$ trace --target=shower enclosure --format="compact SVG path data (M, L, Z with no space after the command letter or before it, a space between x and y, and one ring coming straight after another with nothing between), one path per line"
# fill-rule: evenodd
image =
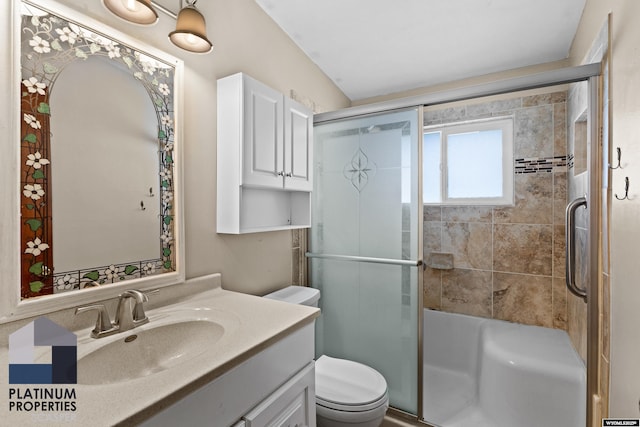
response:
M598 288L597 284L598 172L602 159L597 142L598 128L599 64L590 64L499 82L316 115L314 167L315 176L309 249L310 285L320 289L322 314L317 324L316 352L366 363L382 373L388 382L391 407L424 422L441 425L426 414L424 399L434 391L425 388L425 346L439 346L438 342L425 342L425 332L429 327L423 310L430 308L475 316L569 330L574 349L584 358L587 374L586 419L591 423L592 396L597 388ZM494 116L513 122L506 132L514 133L513 153L507 150L510 185L503 187L515 197L504 206L489 205L456 210L431 200L433 193L425 192L423 178L428 181L439 166L426 134L443 131L426 121L440 114L440 120L448 114L465 124L486 121ZM577 244L576 285L587 293L575 299L564 287L564 213L564 206L576 196L585 196L587 209L578 209L572 243ZM501 235L521 248L536 238L549 245L542 255L536 253L533 267L519 264L525 256L514 256L516 250L495 240ZM480 98L499 95L518 100L505 110L488 111L494 106L485 104L466 119L460 117L459 105L478 104ZM488 255L468 256L469 240L460 243L465 249L457 250L454 235L468 236L475 233L474 244L487 245ZM558 146L554 136L565 130L570 137L565 141L584 139L586 143L578 147L570 143ZM526 137L537 138L550 131L550 147L534 146ZM516 92L553 86L537 98L527 99ZM549 131L542 131L531 124L540 118ZM526 311L541 301L545 304L541 312ZM526 276L532 280L517 284L517 276ZM530 286L539 286L540 294L532 294ZM542 214L539 205L544 203L550 210ZM526 199L525 191L542 199ZM569 167L580 161L580 172ZM565 304L565 319L559 312ZM451 230L443 229L448 220ZM457 218L446 217L455 211Z

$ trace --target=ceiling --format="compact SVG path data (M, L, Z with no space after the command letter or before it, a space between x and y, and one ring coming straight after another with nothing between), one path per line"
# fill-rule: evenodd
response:
M567 58L586 0L254 0L331 79L352 101L536 64L561 60Z

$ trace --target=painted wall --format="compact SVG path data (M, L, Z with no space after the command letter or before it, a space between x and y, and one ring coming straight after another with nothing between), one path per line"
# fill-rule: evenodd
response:
M61 0L62 4L69 6L185 61L184 96L184 172L186 237L186 276L190 278L216 272L223 273L223 286L229 289L258 294L292 283L292 233L288 231L234 236L216 235L216 79L243 71L287 95L294 91L297 97L312 101L319 109L337 109L349 106L350 101L294 44L252 0L213 0L198 3L198 7L208 19L207 24L209 37L214 44L214 51L207 55L193 55L172 46L167 39L167 34L175 28L175 21L162 14L156 26L146 28L129 24L109 14L98 0ZM0 73L9 77L12 61L10 1L4 1L0 7ZM0 135L7 135L10 129L11 100L4 98L0 104ZM11 82L6 77L0 80L0 93L10 93Z
M640 41L640 28L637 24L637 19L640 14L640 3L633 0L588 0L571 50L570 59L573 64L580 64L610 12L612 16L611 73L610 99L612 148L621 147L623 168L612 171L610 187L606 189L605 202L610 204L609 221L610 249L609 256L605 253L603 284L604 292L603 309L605 319L610 309L611 317L610 330L602 331L604 343L602 362L606 366L610 362L610 394L609 415L613 417L640 417L640 376L638 327L640 323L640 287L637 279L640 275L640 264L638 258L640 199L637 186L640 182L640 150L638 126L640 119ZM630 200L618 201L611 193L624 194L624 177L630 177ZM610 303L607 297L610 283ZM607 339L610 333L610 350ZM602 380L607 385L607 377Z

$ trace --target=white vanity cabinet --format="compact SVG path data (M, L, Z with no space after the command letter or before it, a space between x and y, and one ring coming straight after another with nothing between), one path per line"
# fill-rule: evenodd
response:
M217 111L217 232L233 234L310 227L310 193L312 189L313 115L311 111L299 103L243 73L239 73L218 80L217 93L218 98Z
M250 412L243 417L246 427L304 427L315 426L315 372L313 363L311 363Z
M314 326L312 322L267 347L263 350L144 422L141 426L148 427L190 426L235 427L316 427L314 351Z

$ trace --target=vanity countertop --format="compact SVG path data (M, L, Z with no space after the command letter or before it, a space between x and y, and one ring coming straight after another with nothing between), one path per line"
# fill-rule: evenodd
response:
M139 328L151 328L173 310L200 312L215 311L227 313L233 325L211 349L171 368L142 377L110 384L90 385L82 384L81 372L78 373L78 384L8 385L8 369L0 368L0 384L4 385L3 393L9 393L9 389L75 389L75 411L30 412L10 410L8 400L2 399L0 414L3 425L61 425L70 426L105 425L135 425L154 415L248 359L289 334L310 323L319 315L319 309L276 301L221 289L219 275L208 290L179 298L166 305L148 310L149 323ZM75 331L78 338L78 359L99 341L89 337L91 328ZM0 366L8 367L8 336L0 347ZM122 338L135 333L137 329L118 334ZM119 369L116 361L111 367L106 365L105 369ZM10 401L19 401L14 394Z

